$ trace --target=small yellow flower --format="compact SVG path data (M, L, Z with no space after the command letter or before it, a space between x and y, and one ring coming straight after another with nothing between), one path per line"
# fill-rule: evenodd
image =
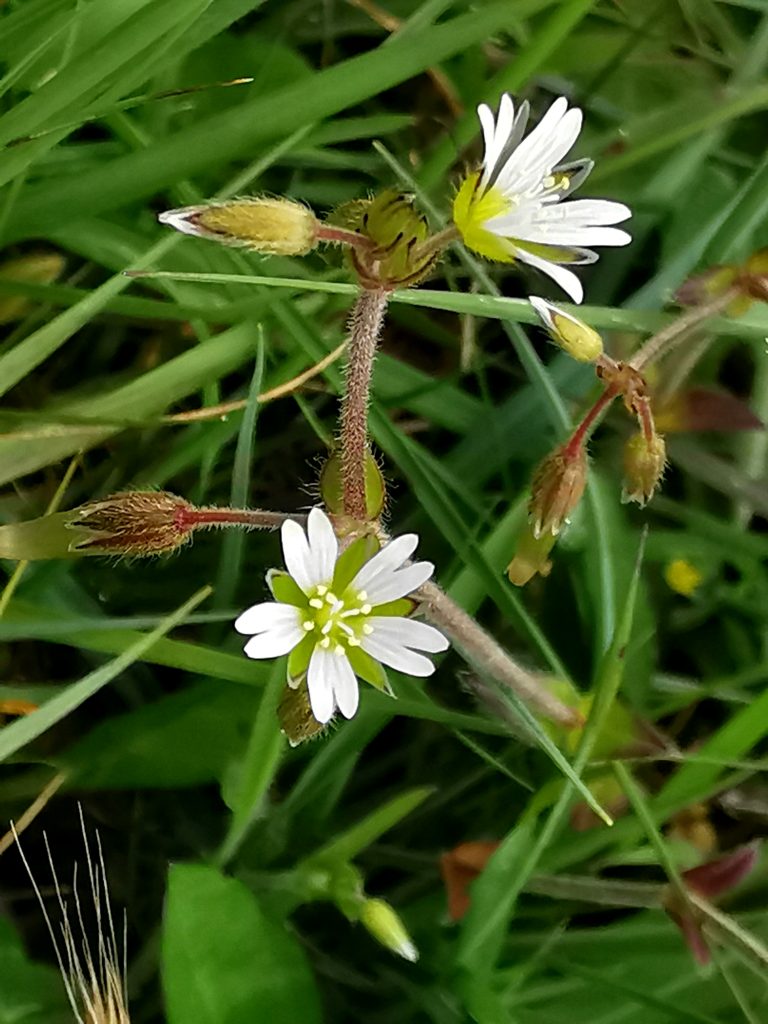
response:
M671 590L685 597L691 597L701 584L703 580L703 574L689 561L682 558L677 558L668 563L664 571L664 578Z

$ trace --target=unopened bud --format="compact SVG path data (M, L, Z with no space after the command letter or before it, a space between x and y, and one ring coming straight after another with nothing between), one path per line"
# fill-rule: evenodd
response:
M285 198L245 197L228 201L181 208L164 212L159 215L159 221L187 234L214 240L230 245L246 247L260 253L288 256L304 255L316 247L318 222L311 210L302 204Z
M306 683L303 679L296 688L286 685L277 709L278 718L283 732L292 747L296 747L302 743L317 736L326 730L326 726L318 722L312 714Z
M622 502L636 502L642 506L647 504L660 484L666 465L666 445L663 437L654 432L649 439L643 431L639 431L627 440L624 450L624 486L622 494Z
M56 281L64 270L65 260L59 253L51 252L25 255L0 263L0 279L14 282L45 285ZM0 293L0 325L23 318L32 306L31 300L25 296Z
M515 586L525 586L536 574L546 577L552 569L552 563L548 557L556 539L554 535L549 533L536 537L530 526L526 525L525 529L518 539L513 559L507 567L507 576Z
M392 907L385 901L381 899L366 899L360 913L360 920L369 933L381 944L396 954L411 962L417 962L419 955L417 949L400 918Z
M83 554L112 554L140 557L169 553L186 543L191 537L195 525L190 515L195 509L183 499L168 492L147 491L119 493L84 506L70 514L70 528L81 536L72 542L71 551Z
M543 299L535 296L529 296L528 300L538 315L553 342L573 358L582 362L594 362L603 352L603 344L600 334L577 318L569 314Z
M738 267L729 265L715 265L698 274L691 276L675 292L675 301L682 306L698 306L708 302L720 295L724 295L728 291L734 287L738 274Z
M532 494L529 504L529 518L532 526L534 539L538 539L547 534L556 536L581 499L586 483L588 462L583 445L573 447L567 443L546 457L539 465L534 474L532 484Z
M319 483L321 497L329 512L334 515L344 515L341 455L335 452L328 458L321 471ZM364 468L366 504L366 516L369 521L377 520L382 513L386 500L386 490L383 476L377 462L372 453L367 451Z
M123 492L67 511L0 527L0 557L18 560L43 560L88 555L123 555L131 557L142 557L169 553L189 540L195 527L192 515L194 508L181 498L166 492Z

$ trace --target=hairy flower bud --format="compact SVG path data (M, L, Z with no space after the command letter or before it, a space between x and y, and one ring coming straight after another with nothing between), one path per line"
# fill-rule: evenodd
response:
M302 204L285 198L255 197L245 197L231 200L181 208L163 212L158 217L159 221L187 234L214 240L230 245L246 247L260 253L293 256L304 255L316 247L318 222L311 210Z
M647 504L660 484L666 465L666 445L663 437L654 432L649 439L644 431L639 431L629 438L624 447L624 472L625 480L622 495L622 502L636 502L642 506Z
M286 685L280 700L277 711L281 729L291 746L295 747L306 741L319 735L325 730L326 726L316 720L312 713L306 682L302 681L297 688Z
M360 911L360 921L372 936L382 945L398 955L412 962L416 962L419 956L418 951L400 918L392 907L385 901L381 899L366 899Z
M178 548L189 540L195 527L188 515L194 508L183 499L167 492L148 491L119 493L84 506L70 514L70 528L80 534L85 530L85 535L73 541L71 548L73 552L89 554L115 554L139 557L168 553Z
M0 527L0 557L18 560L42 560L87 555L125 555L131 557L141 557L169 553L189 540L196 525L189 515L194 508L181 498L166 492L147 491L121 493L66 511Z
M547 456L536 469L532 481L532 494L529 504L529 518L532 525L534 538L538 539L547 534L556 536L581 499L585 487L588 466L586 453L582 445L575 447L567 444L558 448Z
M553 342L570 356L578 361L592 363L603 353L602 339L599 333L575 317L543 299L535 296L529 296L528 300L538 315Z

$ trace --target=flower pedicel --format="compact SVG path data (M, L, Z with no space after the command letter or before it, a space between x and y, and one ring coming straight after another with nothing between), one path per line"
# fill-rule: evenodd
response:
M389 689L383 665L414 676L425 677L434 673L434 663L421 652L434 653L445 651L449 645L442 633L432 626L407 618L415 606L408 596L431 577L435 567L427 561L407 564L417 545L419 537L408 533L380 547L374 538L364 536L352 542L342 554L331 523L323 511L316 507L309 512L306 535L299 523L288 519L280 531L287 572L271 571L266 578L275 601L256 604L242 613L234 623L238 632L252 636L243 649L249 658L264 659L288 654L288 686L298 688L305 678L313 717L321 724L328 723L337 709L348 719L355 715L359 703L358 677L385 691Z
M565 165L560 163L573 146L581 130L582 114L578 108L568 109L568 102L563 96L554 101L535 129L524 139L529 113L529 103L523 102L516 112L510 95L503 94L497 118L485 103L477 108L484 136L485 151L481 168L464 179L453 202L453 220L467 246L486 258L504 262L522 261L550 276L577 304L583 300L583 287L574 273L562 265L590 264L599 258L587 245L626 246L631 240L629 233L612 226L629 218L632 212L623 204L603 199L590 199L561 203L585 181L594 164L585 158Z

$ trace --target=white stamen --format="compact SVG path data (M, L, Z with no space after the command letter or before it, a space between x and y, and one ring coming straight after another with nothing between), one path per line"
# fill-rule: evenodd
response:
M310 620L307 620L302 623L302 628L307 632L311 632L314 628L314 622Z
M312 598L309 602L310 607L320 610L323 606L323 602L318 598Z

